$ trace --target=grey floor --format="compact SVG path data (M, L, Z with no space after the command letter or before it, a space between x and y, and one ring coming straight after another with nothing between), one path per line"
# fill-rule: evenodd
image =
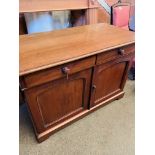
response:
M19 137L20 155L134 155L135 148L134 145L134 113L135 109L134 100L134 91L135 85L134 81L127 81L125 89L125 94L124 98L113 102L107 105L78 121L56 133L49 138L45 141L39 144L36 140L34 134L31 122L25 105L20 106L20 123L19 127L20 133Z

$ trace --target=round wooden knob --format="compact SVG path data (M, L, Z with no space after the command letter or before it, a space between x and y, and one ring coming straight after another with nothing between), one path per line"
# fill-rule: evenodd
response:
M68 67L63 67L62 69L62 73L67 74L69 74L70 70Z
M123 49L118 49L118 53L121 55L124 55L125 54L125 50Z
M96 85L94 85L92 86L93 90L96 89Z

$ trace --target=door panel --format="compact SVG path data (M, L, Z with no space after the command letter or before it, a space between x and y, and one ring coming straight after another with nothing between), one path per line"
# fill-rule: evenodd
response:
M116 62L114 61L106 64L102 64L95 67L94 71L93 84L91 100L91 106L94 106L109 98L118 93L122 91L124 83L124 82L126 79L127 70L129 65L129 61L120 61Z
M28 105L30 109L32 112L32 118L35 124L36 124L37 130L38 133L43 131L55 125L64 121L69 118L74 116L79 113L87 109L88 109L88 104L90 86L91 74L91 69L83 71L82 71L78 73L71 75L68 80L66 78L62 78L54 81L52 81L46 84L29 89L26 92L26 96L28 101Z
M41 115L44 122L45 126L49 126L51 122L55 123L54 122L77 110L79 110L82 108L83 104L83 97L84 83L85 83L84 79L75 79L77 80L73 80L66 82L62 81L60 85L60 83L52 87L53 86L46 87L41 93L37 95L37 100ZM58 93L59 91L64 93ZM79 92L74 94L73 92ZM52 112L51 110L52 108Z

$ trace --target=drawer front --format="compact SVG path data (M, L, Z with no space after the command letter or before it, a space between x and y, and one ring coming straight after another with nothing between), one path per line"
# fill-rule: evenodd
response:
M96 57L94 56L89 58L88 58L69 63L55 67L48 69L44 70L34 73L24 76L21 83L22 83L22 88L29 88L35 86L58 79L59 78L68 77L72 74L89 68L95 65L95 61Z
M130 45L118 48L108 51L104 53L101 53L97 55L97 64L107 63L105 62L107 62L115 59L129 54L134 53L135 47L135 45L133 44L131 45Z

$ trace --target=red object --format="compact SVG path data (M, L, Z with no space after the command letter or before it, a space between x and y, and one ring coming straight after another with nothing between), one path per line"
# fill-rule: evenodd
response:
M130 5L120 5L119 3L119 6L114 6L113 9L113 25L123 28L129 30L129 26L128 28L129 23L130 13Z

